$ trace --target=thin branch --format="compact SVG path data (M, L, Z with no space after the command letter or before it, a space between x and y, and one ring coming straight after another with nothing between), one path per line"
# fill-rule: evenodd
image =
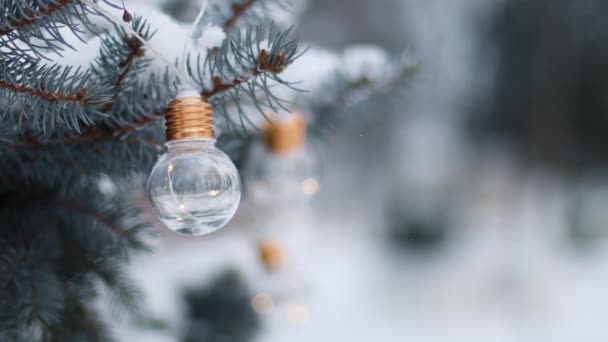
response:
M118 76L115 82L114 87L114 93L111 101L106 104L102 109L102 112L109 112L112 108L122 88L122 85L136 58L140 58L145 56L145 50L142 48L143 44L139 40L134 37L125 36L124 40L126 44L129 49L129 53L126 59L119 66L123 68L123 70ZM143 35L140 31L139 35Z
M61 144L78 144L109 139L113 139L121 135L156 122L164 117L164 111L162 111L138 121L125 125L114 128L99 127L85 132L81 135L63 139L38 141L30 139L19 142L14 146L31 146ZM213 88L209 90L203 90L201 94L206 100L219 94L233 89L249 81L266 73L275 74L280 74L286 67L287 57L284 53L279 51L276 55L272 56L267 50L263 49L258 53L256 66L254 67L249 76L241 79L235 79L229 82L224 82L218 75L213 78ZM158 142L142 141L159 147ZM141 139L136 142L141 142Z
M226 83L218 76L213 77L213 88L209 90L203 90L201 94L206 100L220 93L228 91L237 87L241 84L246 82L250 80L256 75L254 70L251 77L249 77L242 79L235 79L227 83Z
M0 36L5 36L11 33L15 30L20 28L24 28L31 25L38 19L43 16L48 15L58 10L59 10L73 2L73 0L62 0L56 3L50 3L47 7L35 12L28 8L26 8L23 12L28 18L17 20L9 24L7 28L0 30Z
M120 226L116 224L106 217L101 213L93 209L87 208L82 206L78 203L70 200L59 198L55 198L54 203L55 203L67 209L69 209L79 213L83 215L91 217L104 225L117 235L121 237L126 239L130 239L130 235L129 235L127 230Z
M12 84L8 82L0 80L0 88L8 89L15 92L28 94L34 96L45 98L50 102L67 101L72 102L76 102L80 103L84 105L87 104L86 96L87 98L89 91L87 87L81 88L76 94L72 94L54 93L42 90L30 88L30 87Z
M268 50L262 49L258 54L256 67L251 70L250 76L240 79L235 79L226 83L218 76L213 77L213 88L208 90L203 90L201 94L207 100L216 95L233 89L244 83L245 83L265 73L278 74L284 71L286 67L287 57L284 53L280 52L276 54L273 59Z
M247 10L255 4L258 0L247 0L243 3L236 3L231 6L232 12L232 16L225 21L224 25L224 29L227 31L233 28L238 20L245 14Z
M150 124L157 122L164 117L164 113L158 112L151 116L143 119L126 125L113 128L98 127L85 132L80 135L67 137L65 138L40 140L35 138L28 138L22 139L14 143L8 143L13 147L34 147L53 145L75 145L84 144L106 140L110 140L118 138L124 134L128 133ZM127 141L134 144L145 143L157 147L162 146L162 142L131 136Z

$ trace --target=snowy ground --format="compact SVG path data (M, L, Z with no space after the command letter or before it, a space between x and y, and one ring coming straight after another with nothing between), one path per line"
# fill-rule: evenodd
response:
M176 328L182 323L180 291L185 285L203 284L225 267L238 266L258 294L281 295L284 299L274 303L273 309L263 315L265 325L258 341L403 341L603 341L606 335L602 320L608 312L608 298L602 294L608 285L608 252L598 250L584 255L574 253L560 238L559 229L553 235L543 229L550 226L559 228L563 208L558 187L532 176L518 187L504 181L508 178L504 174L477 190L473 200L464 206L459 229L465 232L461 237L451 240L446 247L427 257L395 251L365 222L356 217L318 217L314 215L290 216L291 222L297 222L280 234L289 253L290 266L285 275L270 277L257 260L254 235L243 216L223 234L206 239L191 241L164 237L157 253L143 256L134 262L131 273L146 291L150 311ZM125 326L122 340L177 341L172 336L146 335Z

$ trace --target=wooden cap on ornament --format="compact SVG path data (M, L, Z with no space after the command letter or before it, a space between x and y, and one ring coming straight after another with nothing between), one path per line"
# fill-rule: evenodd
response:
M298 149L304 145L306 140L306 124L301 114L296 112L285 118L279 118L275 115L271 117L271 122L267 123L264 129L264 140L267 147L273 154L285 154Z

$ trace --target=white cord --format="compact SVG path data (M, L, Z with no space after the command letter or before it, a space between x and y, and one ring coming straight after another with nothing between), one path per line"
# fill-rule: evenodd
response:
M193 23L189 32L183 49L182 56L182 71L188 78L189 72L188 74L187 55L191 47L191 43L194 31L199 24L202 20L206 11L208 4L208 0L204 0L200 11L198 15Z
M134 31L131 26L124 22L120 19L115 17L112 13L104 9L92 0L81 0L84 2L95 8L98 11L106 16L116 24L120 26L135 37L145 46L154 53L164 62L171 68L175 71L176 75L179 77L183 84L189 84L189 78L187 75L187 71L185 74L181 71L171 62L164 56L159 52L153 48L151 46L147 40L143 38L140 34ZM188 48L188 43L190 37L186 43L185 49ZM184 60L183 65L187 64ZM191 32L189 36L193 35ZM183 67L182 70L186 70ZM206 6L206 0L205 1Z

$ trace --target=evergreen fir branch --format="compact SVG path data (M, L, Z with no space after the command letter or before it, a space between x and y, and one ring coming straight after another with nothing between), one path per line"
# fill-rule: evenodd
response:
M63 138L46 139L42 138L30 138L19 135L11 137L4 135L0 141L0 152L3 156L3 162L12 167L0 169L0 186L6 186L10 186L9 176L17 172L27 179L49 182L60 182L65 179L66 174L85 175L89 177L93 175L105 174L111 177L125 177L150 170L163 148L164 138L164 127L161 120L156 120L136 129L129 127L132 131L116 134L106 128L95 128L96 135L78 136L71 136ZM113 158L100 158L99 155L111 155ZM6 185L4 180L9 181Z
M9 34L18 29L22 29L27 27L34 23L38 19L61 9L75 1L73 0L61 0L56 3L43 4L38 10L34 10L28 7L22 9L24 17L14 20L4 25L0 30L0 36L4 36Z
M5 141L4 144L12 147L31 148L38 148L50 145L60 146L85 145L96 142L115 140L116 141L123 140L124 136L143 127L159 121L163 118L163 113L155 113L151 116L127 125L117 127L113 129L105 127L95 127L86 131L79 135L73 135L61 137L47 138L37 138L33 137L25 138L14 141ZM135 143L139 141L142 141L154 146L163 146L160 142L147 139L139 139L132 136L129 138L135 138L131 142ZM0 140L0 145L4 143Z
M86 305L98 295L94 290L96 281L102 280L118 301L135 308L125 308L131 313L136 313L139 296L122 270L122 264L136 247L99 224L88 213L96 212L110 222L119 222L130 232L140 232L144 227L137 214L116 202L121 197L102 195L92 178L72 176L65 172L63 182L54 185L37 183L13 175L13 187L1 187L0 198L0 213L3 218L0 234L0 303L2 307L0 318L0 327L7 328L0 336L17 336L24 341L35 341L45 337L54 341L111 341L107 329L98 318L98 313ZM58 206L54 198L61 198L87 209L86 215L76 214L70 209L57 210ZM9 322L14 322L19 325L13 326Z
M123 89L116 100L112 109L112 116L103 121L114 134L120 136L146 127L157 123L164 118L165 108L177 94L179 83L176 77L167 70L161 75L150 75L147 80L135 82L128 87L123 86ZM131 71L134 76L138 73Z
M64 287L67 299L66 302L68 310L64 316L62 321L59 325L63 332L68 332L72 340L86 342L90 341L97 342L106 342L115 340L110 334L105 324L98 319L96 313L85 303L84 299L88 299L89 295L83 295L81 291L77 291L72 284L68 282L64 282Z
M112 99L101 108L102 112L109 112L114 106L115 102L121 99L120 95L123 89L128 89L136 85L138 74L142 72L148 66L148 62L145 58L145 50L141 41L131 35L122 27L116 26L116 34L111 35L103 39L100 55L93 64L92 70L96 77L106 82L109 87L113 88L113 92ZM136 17L132 22L132 29L145 39L148 40L154 35L150 33L150 26L140 17Z
M87 87L83 87L78 89L77 93L73 94L55 93L47 91L40 89L35 89L25 86L14 84L4 81L0 81L0 88L12 91L18 93L28 94L34 96L44 98L52 103L61 101L72 102L76 102L85 105L90 101L86 98L89 92Z
M45 50L52 50L60 53L65 47L72 48L71 44L62 36L61 28L66 27L79 38L86 30L92 31L94 26L89 19L89 14L97 14L87 8L80 0L17 0L15 1L3 1L1 5L0 22L0 47L5 55L15 57L23 57L33 53L40 58L44 58Z
M143 313L141 310L141 303L143 299L143 294L138 288L134 286L132 280L123 272L120 264L116 264L111 271L100 276L110 295L111 305L111 309L116 316L124 313L128 314L129 318L133 319L137 321L143 319Z
M216 54L209 54L204 63L198 62L195 78L199 84L213 84L201 92L202 96L210 101L218 113L228 117L227 103L237 103L236 110L239 114L240 127L244 127L246 122L250 123L241 104L248 98L252 99L251 103L263 113L268 108L275 111L285 107L284 102L272 94L270 81L276 84L286 84L277 76L300 55L297 50L297 41L290 30L282 32L272 25L267 31L262 27L251 28L247 34L238 33L223 44ZM140 54L134 46L126 46L124 40L115 37L104 40L101 56L93 68L97 79L104 79L103 88L121 86L122 91L115 92L110 116L101 112L104 124L78 131L76 135L68 135L53 138L46 136L23 139L9 143L13 146L32 147L44 145L75 144L83 144L105 140L119 140L128 135L131 142L137 141L158 147L158 140L147 137L142 140L131 133L152 124L157 124L164 116L164 107L177 92L177 80L166 71L161 78L152 74L146 83L134 82L135 77L127 77L123 67L113 78L106 75L116 70L116 65L130 61L135 69L130 69L129 74L135 75L147 65L144 59L128 58ZM134 26L144 32L148 32L148 26L142 21L136 21ZM260 48L262 40L268 40L268 48ZM237 125L229 120L227 125L231 131ZM145 101L132 101L136 97ZM207 77L212 78L211 82L206 81ZM115 55L122 58L109 58Z
M177 78L168 72L158 75L147 75L148 57L142 45L121 28L102 40L102 51L89 71L56 65L44 66L40 61L49 50L59 52L72 45L61 35L71 31L77 36L94 27L87 17L100 14L79 0L17 0L0 3L0 99L4 104L0 117L0 151L5 167L0 169L0 218L0 340L107 341L114 340L91 303L98 297L96 285L101 282L121 308L137 316L140 296L122 267L134 251L147 249L141 237L148 227L137 210L129 207L120 195L111 195L99 188L99 177L117 178L147 171L155 162L162 143L164 109L177 92ZM249 19L265 17L262 6L281 2L277 0L240 1L242 6L232 21L222 20L234 33L220 49L200 61L195 73L202 95L220 112L235 100L257 99L252 104L258 108L282 106L283 102L272 94L271 86L285 83L277 76L298 56L296 39L291 36L291 30L251 28ZM149 39L151 35L149 25L137 17L132 23L134 30ZM247 120L243 106L237 106L241 125Z
M131 235L128 230L120 226L115 222L114 222L103 214L91 208L86 207L77 202L66 199L57 198L53 201L60 206L70 210L78 214L87 216L93 219L109 229L113 233L121 238L126 239L132 239Z
M287 56L280 50L276 56L271 56L267 50L263 49L258 53L256 65L248 72L243 79L234 79L225 83L220 76L213 76L213 88L207 90L203 90L202 96L209 99L220 93L232 90L253 79L265 73L274 74L279 74L286 68Z
M152 75L149 80L143 83L130 81L135 77L125 77L124 91L116 93L116 100L111 110L111 118L103 120L104 124L85 129L76 135L70 134L62 136L39 136L20 129L19 136L12 138L6 134L0 144L0 149L8 149L16 147L27 148L31 151L21 151L22 155L16 157L22 162L44 165L39 159L39 153L47 156L45 163L88 168L76 171L86 173L96 169L113 175L126 175L136 170L135 166L125 167L132 164L123 162L127 160L153 162L155 156L162 147L162 127L161 122L164 112L163 108L175 94L177 86L174 78L166 71L162 78ZM294 59L295 43L294 39L288 39L290 31L281 33L272 26L267 36L262 34L264 30L259 27L251 30L247 35L236 34L223 48L225 52L216 54L215 59L223 55L228 63L218 60L216 71L225 70L218 74L236 75L237 66L242 72L242 80L234 78L231 84L217 82L221 79L215 78L215 86L203 91L220 114L227 114L225 103L246 103L246 101L238 101L257 91L256 101L250 101L263 112L263 107L282 107L281 99L275 99L270 91L269 75L278 75ZM103 44L106 50L101 56L117 56L116 51L122 52L119 59L101 58L94 65L96 78L104 78L106 87L115 86L124 69L116 71L115 66L123 61L130 60L128 56L138 50L125 45L125 32L119 30L115 38L107 38ZM120 162L101 161L91 156L91 150L100 153L112 153ZM242 106L236 106L241 126L248 122ZM142 21L136 20L133 26L144 32L148 32L148 26ZM270 43L267 48L255 48L256 43L270 37ZM62 162L61 158L66 152L72 157L66 162ZM144 59L139 59L134 64L145 65ZM226 126L234 128L235 124L230 121ZM113 72L114 78L102 76ZM132 101L135 97L145 101ZM247 85L247 92L240 91ZM129 74L140 74L130 70ZM210 66L216 63L206 62ZM52 158L60 159L51 162ZM264 103L266 95L269 99Z
M65 300L60 281L55 274L46 270L34 269L31 277L29 299L31 308L29 314L30 324L38 324L40 333L42 336L41 340L48 340L55 336L54 340L61 341L64 339L56 338L53 325L60 320L61 314L65 307Z
M268 29L262 26L250 27L245 33L237 32L229 38L213 53L208 53L206 59L202 63L199 56L193 77L197 84L203 89L201 95L213 105L215 112L223 115L229 130L236 125L228 116L228 103L234 104L239 115L239 123L241 127L245 128L245 122L252 124L245 113L243 102L251 101L252 105L259 110L262 114L268 109L275 111L286 107L286 102L272 94L270 87L277 84L291 86L278 76L302 53L298 49L298 39L292 35L292 28L285 31L278 30L275 24L271 24Z
M91 125L97 120L105 115L98 110L99 105L107 101L108 89L93 78L91 73L70 67L64 67L57 65L46 66L35 60L16 60L10 61L0 60L0 99L4 100L6 104L0 118L7 122L12 120L42 135L48 135L65 132L81 132L81 127Z

